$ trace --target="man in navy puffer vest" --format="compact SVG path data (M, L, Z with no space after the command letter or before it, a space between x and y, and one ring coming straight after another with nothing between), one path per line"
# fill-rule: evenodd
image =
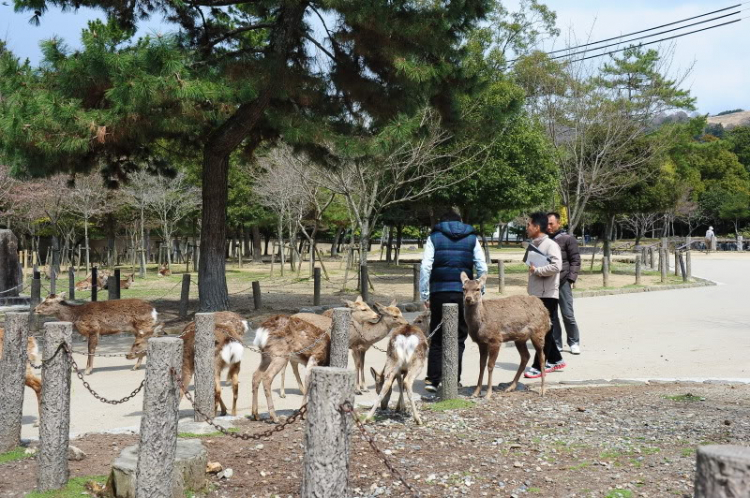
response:
M425 305L431 311L430 331L433 331L442 320L442 305L448 303L459 304L459 382L461 377L462 358L468 333L468 329L464 319L463 288L460 276L463 271L473 279L488 272L483 251L473 228L469 225L462 223L461 218L456 212L448 211L434 228L425 245L420 277L420 293ZM431 392L435 392L442 378L442 327L431 339L429 351L426 389ZM476 266L476 276L473 275Z

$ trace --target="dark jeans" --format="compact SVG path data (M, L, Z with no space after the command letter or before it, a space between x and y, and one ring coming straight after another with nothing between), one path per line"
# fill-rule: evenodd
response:
M552 325L546 335L545 338L544 350L546 362L551 363L555 363L562 360L562 356L554 341L553 332L555 326L559 327L558 313L558 299L550 298L540 298L547 309L551 319ZM541 370L539 363L539 357L535 354L533 365L533 368Z
M575 317L573 306L573 296L570 282L566 278L565 282L561 282L559 289L559 310L561 314L564 325L567 338L567 344L570 346L580 343L580 336L578 326ZM553 331L554 339L558 349L562 350L563 343L562 340L562 329L559 320L555 322Z
M458 304L459 311L458 326L459 366L459 382L461 377L462 359L465 348L465 342L468 335L468 329L464 317L464 312L463 293L459 292L439 292L430 295L430 306L431 316L429 333L433 332L442 319L442 308L443 304L453 303ZM427 378L433 385L437 385L442 379L442 360L443 348L442 325L440 330L432 336L429 349L428 359Z

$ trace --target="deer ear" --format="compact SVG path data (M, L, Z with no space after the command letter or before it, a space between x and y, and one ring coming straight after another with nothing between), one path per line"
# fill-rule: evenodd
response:
M371 366L370 371L372 376L377 382L379 379L379 375L376 370L372 367Z
M358 295L355 301L356 302L364 302L361 295Z
M484 286L486 282L487 277L486 274L483 274L478 280L480 284L480 285Z
M468 281L470 280L468 276L465 272L461 272L461 274L460 276L462 284L464 284Z
M397 302L395 298L394 298L389 305L390 307L394 307L397 306Z
M344 299L343 302L345 304L349 307L353 307L354 304L355 303L349 300Z

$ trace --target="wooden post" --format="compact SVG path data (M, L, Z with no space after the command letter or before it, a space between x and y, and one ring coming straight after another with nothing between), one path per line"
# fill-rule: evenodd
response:
M498 259L498 263L499 285L499 293L504 295L505 291L505 271L504 262L502 259Z
M730 498L750 496L750 448L741 446L725 445L707 445L697 447L695 487L695 498Z
M420 288L420 282L421 264L413 264L413 302L417 303L421 301Z
M603 287L605 288L609 287L609 260L605 255L602 259L602 269L603 283Z
M254 305L254 309L257 310L261 309L262 303L261 295L260 282L255 280L252 284L253 297Z
M29 313L19 313L14 312L6 314L6 326L2 345L4 354L0 360L0 453L4 453L12 450L19 446L21 441L22 413L24 394L25 356L30 317Z
M113 276L107 277L108 300L116 300L118 299L117 295L117 291L119 287L119 281Z
M92 279L91 284L91 301L96 303L98 296L98 268L93 266L91 276Z
M335 308L333 314L331 337L330 358L330 367L347 368L348 362L349 339L351 318L351 309L346 306L341 308Z
M369 274L368 267L360 265L360 291L362 298L365 302L369 301Z
M53 294L57 294L56 289L57 273L54 268L53 266L50 270L50 293Z
M40 420L40 449L38 459L38 487L41 492L61 488L67 483L69 476L68 458L70 421L71 361L68 354L62 348L71 348L73 327L71 322L47 322L45 326L45 335L43 355L41 407Z
M649 265L652 271L656 268L655 265L655 257L654 253L655 251L653 247L649 247Z
M692 278L692 273L691 256L691 252L689 249L686 253L686 267L687 277L688 279Z
M688 280L688 276L687 271L685 265L684 257L682 252L680 252L679 255L679 264L681 271L682 278L683 282L687 282Z
M458 398L458 352L458 304L451 303L449 304L443 304L442 311L443 316L442 335L443 354L442 361L442 375L440 396L443 400Z
M661 282L664 283L667 281L667 276L669 267L668 258L668 253L667 249L661 248L660 251L660 258Z
M355 372L347 369L328 367L312 367L311 372L309 390L309 399L306 420L303 469L300 496L305 498L340 497L348 495L349 460L351 448L351 435L353 420L351 415L342 411L340 407L343 403L354 403Z
M215 415L215 394L214 371L215 336L214 332L215 324L215 313L197 313L195 317L195 326L194 383L195 388L194 395L196 408L212 419ZM207 420L195 410L194 420L199 422Z
M68 300L75 300L75 269L71 266L68 270L68 277L69 281L68 292Z
M121 299L121 271L119 268L114 270L114 274L116 285L115 284L116 294L116 299Z
M674 271L674 275L676 276L680 276L679 261L679 251L676 250L674 254L674 267L675 267Z
M635 260L635 285L641 285L642 269L642 262L641 255L637 253Z
M183 276L180 301L179 316L180 319L184 319L187 318L189 301L189 294L190 290L191 276L189 273L184 273Z
M178 414L180 391L173 372L179 373L181 369L183 340L173 337L149 338L147 369L145 379L143 409L144 414L141 420L140 431L140 440L136 473L136 498L156 497L161 498L171 498L174 479L174 464L176 452Z
M321 269L316 267L313 272L314 286L314 306L320 306L321 300Z

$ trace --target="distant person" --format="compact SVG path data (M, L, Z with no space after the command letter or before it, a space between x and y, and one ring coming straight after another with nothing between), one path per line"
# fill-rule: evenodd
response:
M487 267L483 250L473 228L462 222L460 215L451 210L444 214L425 243L420 276L420 294L425 307L431 311L430 326L430 334L442 322L442 304L453 303L458 304L459 382L461 377L462 361L468 329L464 319L463 288L460 275L463 271L473 279L487 273ZM435 392L442 379L442 327L432 336L429 350L426 389L430 392ZM476 277L473 271L476 266Z
M709 226L709 228L706 232L705 236L705 240L706 252L710 252L712 248L713 240L715 236L714 230L712 226Z
M561 252L562 266L559 283L559 306L565 328L568 345L572 354L576 355L580 354L580 334L574 313L572 287L573 283L577 280L581 265L580 253L576 238L561 230L559 213L551 212L548 215L548 223L547 234L560 246ZM553 331L556 347L562 352L562 331L558 320Z
M544 351L546 359L546 365L542 366L538 355L535 356L533 365L523 374L527 378L536 378L541 377L541 367L547 372L564 369L566 365L554 341L553 332L556 323L559 328L558 313L559 283L562 266L560 246L551 239L546 233L548 226L548 217L546 213L536 212L530 215L527 224L527 235L531 240L531 244L527 251L527 257L531 251L538 253L545 259L547 264L541 266L529 265L529 276L527 288L528 294L540 298L548 311L552 325L545 337Z

